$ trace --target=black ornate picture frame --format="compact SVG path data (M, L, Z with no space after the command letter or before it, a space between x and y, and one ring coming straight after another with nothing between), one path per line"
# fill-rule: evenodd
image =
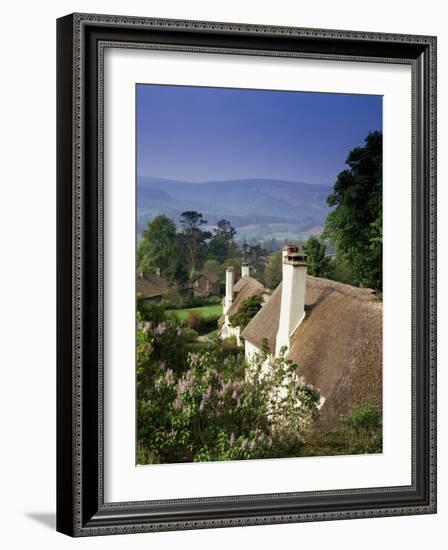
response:
M58 349L57 354L57 530L71 536L83 536L280 523L436 513L436 37L191 21L185 21L102 15L72 14L57 21L57 232ZM103 459L103 235L103 49L111 44L124 48L148 48L164 50L349 61L406 64L412 69L412 203L412 469L412 484L407 486L275 494L222 496L159 501L126 502L110 503L104 501Z

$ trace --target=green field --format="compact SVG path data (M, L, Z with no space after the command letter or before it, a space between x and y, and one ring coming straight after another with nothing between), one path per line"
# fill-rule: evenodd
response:
M188 316L190 312L195 311L199 312L204 318L211 317L221 316L223 308L221 304L215 304L211 305L207 305L207 306L191 308L175 310L166 310L170 313L175 313L181 321L185 320Z

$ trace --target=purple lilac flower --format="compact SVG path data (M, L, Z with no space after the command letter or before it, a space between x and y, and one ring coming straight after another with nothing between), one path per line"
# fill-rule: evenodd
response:
M202 412L205 407L209 402L211 397L212 392L212 388L211 385L209 385L206 392L203 394L200 405L199 410Z
M179 396L185 392L187 392L192 388L193 384L193 379L191 371L188 371L188 372L185 378L181 380L179 380L177 388L177 392Z
M178 410L182 407L182 403L180 399L178 398L177 398L172 402L173 409Z
M233 447L235 443L235 435L233 431L230 436L230 441L229 443L230 447Z
M170 385L174 384L174 380L173 371L171 368L168 368L165 375L167 384Z
M161 335L165 332L166 328L166 324L164 322L160 322L155 329L154 334L157 335Z
M151 323L146 321L143 321L138 323L138 328L144 331L144 332L148 332L151 327Z

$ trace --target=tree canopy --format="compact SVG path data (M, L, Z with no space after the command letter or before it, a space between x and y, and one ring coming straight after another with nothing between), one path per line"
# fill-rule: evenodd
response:
M180 223L183 228L183 230L180 236L181 243L187 253L188 270L191 277L194 274L198 268L199 264L202 263L205 258L206 250L206 242L211 236L210 232L201 230L201 226L207 223L202 214L196 211L185 211L181 213Z
M304 251L307 256L308 270L309 274L316 277L331 278L331 265L330 260L326 255L326 246L321 238L314 236L310 236L307 241L304 242L302 246Z
M222 219L217 222L217 226L213 231L213 235L209 242L208 247L207 255L209 259L222 262L230 256L230 250L236 231L229 221L224 219Z
M282 280L282 251L278 251L270 255L267 263L265 269L264 277L266 286L271 289L275 289Z
M137 250L137 262L138 270L144 273L154 272L156 269L160 269L163 274L169 277L175 269L175 265L177 256L177 237L175 224L165 215L158 215L151 221L143 232L141 241Z
M365 147L355 147L349 154L346 163L350 167L339 174L332 193L328 197L327 202L334 209L327 217L323 236L336 244L337 256L345 265L349 265L352 272L352 278L363 286L381 290L382 286L382 132L377 131L369 133L365 141Z

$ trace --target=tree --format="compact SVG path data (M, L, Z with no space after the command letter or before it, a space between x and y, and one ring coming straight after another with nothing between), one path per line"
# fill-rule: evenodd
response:
M175 224L166 215L158 215L148 224L147 228L143 231L142 238L137 250L137 264L138 270L144 273L154 272L156 269L160 269L162 274L172 279L177 259L177 237Z
M349 168L338 175L333 191L327 199L328 204L335 208L327 217L323 236L336 244L336 256L344 260L351 268L354 280L363 286L370 287L378 290L382 290L382 132L376 131L370 133L365 140L365 146L355 148L350 152L346 162Z
M248 254L249 260L255 271L260 274L263 274L268 255L268 251L264 249L258 244L249 246L248 250Z
M207 223L207 221L203 219L203 215L196 211L185 211L181 213L181 217L180 222L182 226L185 233L191 232L196 230L202 225Z
M230 317L230 321L233 326L239 326L243 330L247 325L250 321L262 307L263 299L261 295L252 295L244 300L236 313Z
M231 242L236 234L236 230L235 229L228 220L222 219L217 222L217 227L214 231L215 234L221 236L227 240L227 241Z
M208 244L207 255L210 261L216 261L220 263L226 260L229 256L229 243L223 236L217 235L213 235Z
M310 236L307 241L303 243L303 250L307 256L308 270L309 274L316 277L330 277L331 267L330 259L326 255L326 248L322 239L315 236Z
M223 266L217 261L213 259L210 259L205 262L203 267L204 271L210 272L216 274L216 275L220 275L224 270Z
M236 231L229 221L224 219L222 219L217 222L217 228L213 230L214 234L208 245L208 258L222 262L230 256L230 248L234 238Z
M279 285L282 280L282 251L278 251L268 257L268 261L265 268L264 279L266 286L271 289L275 289Z
M190 276L194 274L198 266L204 258L206 249L206 240L210 239L211 235L209 232L203 231L199 228L208 222L203 219L202 214L196 211L185 211L181 213L180 223L183 229L180 241L181 246L183 246L187 253L187 258Z

